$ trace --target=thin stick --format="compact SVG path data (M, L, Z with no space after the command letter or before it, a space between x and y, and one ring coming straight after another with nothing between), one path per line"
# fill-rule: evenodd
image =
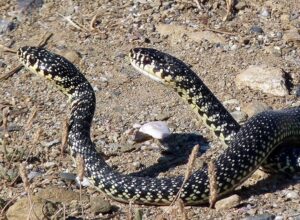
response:
M210 194L209 198L210 208L213 208L217 199L217 194L218 190L217 179L216 180L217 175L216 171L216 167L213 160L208 165L208 174L209 180Z
M8 128L8 112L9 110L7 106L6 108L4 108L2 113L3 115L3 120L2 118L3 126L3 145L5 157L7 158L8 153L7 150L6 146L7 144L7 138L9 137Z
M212 29L207 27L204 29L210 31L223 34L231 35L235 36L233 35L237 35L237 33L225 31L214 29Z
M193 149L189 157L189 159L187 165L186 171L185 173L183 182L180 188L170 205L170 206L174 204L179 197L180 199L180 195L184 186L190 177L191 176L194 165L197 155L199 151L200 146L197 144Z
M2 48L4 52L17 53L17 51L9 48L1 44L0 43L0 48Z
M61 150L61 155L63 158L64 153L66 149L68 137L69 130L68 129L69 125L67 117L63 122L62 129L62 138L60 150Z
M97 20L97 18L99 15L97 12L93 17L90 23L89 27L91 31L94 31L95 29L95 24Z
M233 9L233 0L226 0L227 9L226 10L226 14L224 18L223 17L223 21L227 21L232 13Z
M80 183L80 202L82 211L82 215L83 219L85 218L84 215L84 211L82 199L82 184L81 184L83 180L85 167L85 163L83 157L79 155L77 157L77 163L78 175Z
M36 106L35 107L34 105L33 110L27 121L25 128L25 130L30 130L32 127L34 118L36 117L37 113L38 110Z
M59 15L71 25L77 29L82 30L80 31L84 30L88 32L90 31L87 29L87 28L80 24L72 20L70 16L64 16L60 14L57 15Z
M194 1L196 4L198 9L201 10L202 10L201 6L198 0L194 0Z

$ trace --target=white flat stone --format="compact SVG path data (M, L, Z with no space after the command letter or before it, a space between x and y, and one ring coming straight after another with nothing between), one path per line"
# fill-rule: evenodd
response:
M171 132L170 131L166 123L162 121L153 121L155 122L150 122L145 124L140 127L139 132L146 134L156 139L162 139L170 135Z

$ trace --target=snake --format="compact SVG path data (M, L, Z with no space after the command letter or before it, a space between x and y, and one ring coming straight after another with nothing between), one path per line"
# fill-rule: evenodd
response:
M130 51L129 56L131 64L137 69L155 80L168 84L189 102L203 120L228 146L213 162L215 167L215 178L216 190L218 197L229 193L251 176L278 148L285 148L282 146L296 146L300 138L300 108L295 107L281 110L271 110L260 113L249 119L242 127L237 123L205 85L187 65L171 55L149 48L135 48ZM65 58L43 48L24 46L19 49L17 53L20 61L26 69L48 80L55 85L68 97L71 104L68 132L68 144L71 149L72 156L80 155L84 159L85 169L85 174L96 189L103 192L113 199L121 202L151 205L167 205L172 203L180 190L179 198L187 205L207 204L210 194L210 187L208 165L205 165L197 170L185 181L183 176L155 178L122 174L110 166L96 149L95 145L90 136L91 127L96 105L96 97L91 85L79 69ZM296 169L300 168L297 158L288 164Z

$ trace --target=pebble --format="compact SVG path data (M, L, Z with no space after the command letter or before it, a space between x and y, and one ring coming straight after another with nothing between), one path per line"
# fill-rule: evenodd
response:
M45 207L50 205L54 205L55 206L54 204L44 199L37 196L32 196L31 198L32 202L34 205L34 214L33 214L28 218L28 214L30 209L30 204L27 197L22 198L16 201L13 205L8 208L6 215L7 219L12 220L27 219L35 220L40 219L47 219L52 216L57 212L58 208L57 206L55 209L50 209L47 210L48 212L45 212ZM53 212L49 212L50 210L54 211Z
M149 135L154 138L157 139L162 139L170 135L171 132L170 131L168 127L166 122L160 121L153 121L155 122L150 122L145 124L140 127L139 132Z
M72 63L76 64L80 64L79 63L81 59L81 56L80 55L77 51L73 50L66 50L68 51L64 51L62 55L68 60Z
M247 117L251 117L259 113L267 110L271 110L272 108L266 104L262 102L257 101L253 101L255 102L252 102L248 104L244 107L243 106L243 111L249 116Z
M240 123L243 122L245 122L247 119L247 114L241 111L233 111L235 112L231 112L231 114L236 121Z
M282 216L277 216L273 219L276 220L284 220L284 217Z
M34 9L41 8L43 5L44 1L42 0L19 0L17 1L18 5L18 9L24 13L29 13L33 11Z
M102 213L107 213L111 211L112 207L110 203L102 198L103 197L96 196L98 197L92 197L90 198L91 210L93 213L97 215L97 214Z
M4 34L11 31L16 28L16 24L12 22L5 20L0 20L0 35Z
M238 1L238 2L235 6L235 7L237 10L241 10L245 9L247 5L246 4L244 1Z
M283 40L288 43L289 42L300 43L300 36L299 32L297 28L292 28L294 29L291 29L287 31L285 31L283 36Z
M41 141L41 145L44 147L50 148L60 143L62 141L60 139L56 139L51 141L45 142L47 141Z
M233 208L240 204L241 198L237 195L235 194L231 196L220 200L216 202L215 206L216 210L221 210Z
M288 190L284 193L286 193L285 196L287 199L292 199L290 200L295 199L299 199L300 197L298 192L290 190Z
M62 180L71 181L75 181L76 179L76 175L72 173L64 172L62 173L60 173L59 176Z
M289 94L287 89L285 83L284 73L281 68L270 67L265 65L251 65L245 70L238 74L236 78L235 77L235 82L238 88L250 87L251 89L255 90L259 90L265 93L271 94L277 96L286 96Z
M28 177L29 181L30 181L36 177L42 176L42 173L41 172L31 171L28 175Z
M272 220L276 217L274 215L270 214L260 214L260 215L245 217L247 218L243 218L243 220Z
M250 32L253 33L260 34L264 33L263 29L261 27L257 26L253 26L250 28Z
M81 182L80 180L78 176L76 178L76 183L79 187L80 185L84 187L89 187L90 186L90 182L88 178L87 177L83 177L83 179Z
M271 16L270 11L268 8L263 8L261 12L261 16L266 17L267 18Z

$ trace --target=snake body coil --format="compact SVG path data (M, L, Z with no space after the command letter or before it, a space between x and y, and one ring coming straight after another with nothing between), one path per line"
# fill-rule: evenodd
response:
M93 143L90 138L90 129L96 102L95 95L90 84L75 66L65 59L44 49L31 47L24 47L18 50L18 55L24 66L33 72L46 78L55 83L70 98L72 107L70 119L68 142L74 154L80 154L84 158L87 175L96 187L118 201L162 205L169 204L173 201L183 182L183 177L161 178L134 177L129 175L123 175L113 170L96 151ZM300 135L300 108L294 108L285 110L264 112L252 118L241 128L236 122L231 122L227 125L223 124L222 115L228 114L221 104L215 103L218 101L198 78L193 76L192 79L197 81L199 85L193 87L191 80L184 77L191 71L187 68L185 74L178 70L178 79L174 82L178 88L188 86L195 89L181 89L182 96L186 96L188 100L196 109L209 126L215 126L214 132L219 136L223 135L225 141L230 140L228 148L215 160L217 189L219 195L226 193L238 186L254 172L278 146L299 139ZM180 198L187 204L199 204L208 202L209 192L209 182L207 165L196 171L183 186ZM137 66L137 60L140 65L151 67L156 62L144 54L155 54L161 56L165 64L163 71L160 66L153 72L170 77L167 73L176 69L178 65L174 62L173 57L150 49L133 49L131 53L132 64ZM193 96L198 91L198 97ZM198 102L203 99L203 104ZM156 80L160 78L153 76Z

